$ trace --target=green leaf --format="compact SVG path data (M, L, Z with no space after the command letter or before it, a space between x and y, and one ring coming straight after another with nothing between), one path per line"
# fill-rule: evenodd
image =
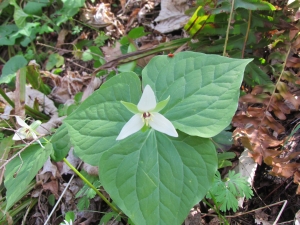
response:
M33 179L44 164L49 156L52 150L52 144L45 145L45 149L41 148L39 144L34 144L36 145L31 145L17 157L7 164L5 172L5 177L4 184L7 190L6 194L7 200L6 210L10 209L22 196L23 192L31 181Z
M146 35L149 34L144 31L144 27L135 27L137 28L133 28L128 34L128 37L132 39L136 39Z
M67 117L64 121L68 128L71 141L75 148L76 155L86 162L92 165L97 166L102 153L106 151L116 144L117 144L116 139L120 131L127 121L132 117L132 113L125 108L120 101L125 101L137 104L141 95L141 87L140 80L136 74L132 72L127 72L114 77L104 83L99 90L96 91L80 105L76 112Z
M81 197L78 201L77 206L80 211L82 211L88 209L90 204L90 198L89 200L87 196L85 196Z
M276 9L272 4L265 1L259 0L237 0L239 1L235 1L234 9L240 8L244 8L248 10L276 10Z
M51 193L48 197L48 203L53 207L55 204L55 196L52 194Z
M64 58L58 54L56 53L52 54L49 57L48 61L46 65L46 70L50 70L54 67L59 67L63 65L64 63Z
M33 65L29 65L31 66L27 66L27 69L26 78L31 85L34 89L38 90L46 95L49 95L51 92L51 90L49 86L45 84L41 78L40 74L36 67Z
M52 152L51 157L55 162L60 161L64 158L65 158L69 151L71 147L70 139L66 125L63 123L58 129L53 136L52 135L51 141L53 148L53 154Z
M113 220L121 221L121 218L119 214L115 212L107 212L109 213L105 213L105 214L101 219L99 225L105 225L113 218L115 219Z
M245 67L253 59L233 59L215 55L208 55L200 53L190 52L182 52L177 54L172 58L165 56L158 56L153 58L143 70L143 85L149 84L155 92L156 96L159 101L165 99L170 95L170 100L167 105L161 112L165 117L171 121L176 128L188 134L203 137L212 137L216 135L229 125L232 118L237 108L240 84L241 84Z
M263 71L253 62L252 62L248 64L245 70L245 75L244 80L246 83L248 85L252 87L256 86L257 85L272 85L273 87L273 83L268 75Z
M94 40L94 42L97 46L98 48L103 46L104 45L106 40L109 39L109 35L108 37L102 30Z
M21 68L27 65L27 61L24 56L20 55L16 55L16 56L10 58L9 61L7 61L2 70L2 74L0 78L0 83L8 83L16 76L16 72Z
M215 145L217 150L224 151L222 152L229 150L231 147L233 143L232 132L228 131L227 132L228 126L226 129L222 131L218 134L216 136L212 137L212 140Z
M242 197L251 198L252 195L253 197L253 193L247 180L239 174L235 174L235 172L233 171L229 171L228 176L228 178L225 178L223 182L220 174L217 170L215 177L213 185L210 189L209 193L207 194L207 198L212 198L213 195L220 206L220 210L224 212L232 209L235 213L238 208L238 202L237 198Z
M92 56L91 51L92 50L88 49L87 50L83 52L82 56L82 60L85 61L89 61L93 59L93 54Z
M99 168L101 182L106 190L114 201L131 220L136 224L175 224L181 224L189 213L191 207L202 199L208 190L212 182L213 176L217 166L216 152L213 145L209 139L188 136L183 133L179 133L179 138L172 138L159 132L152 130L148 130L147 132L135 134L119 142L108 151L106 151L100 159Z
M51 3L47 0L41 0L37 1L35 0L31 0L30 2L29 0L23 9L25 13L32 15L41 15L42 13L42 8L47 6Z
M231 152L222 152L224 153L219 153L218 156L218 169L223 168L228 166L232 166L231 160L230 162L228 159L232 159L236 157L235 153Z
M65 216L65 220L69 222L71 221L75 221L75 213L72 211L70 211L66 213Z
M249 10L276 10L276 8L271 4L265 1L259 0L236 0L234 3L234 9L243 8ZM212 14L218 14L224 12L229 13L231 9L231 2L227 0L223 1L219 1L221 4L210 12L212 12Z
M18 27L14 24L10 24L8 25L4 25L0 26L0 46L2 46L6 45L10 46L15 44L15 40L21 35L12 37L12 34L18 31Z
M19 6L15 5L14 18L15 23L19 28L23 28L26 24L26 18L30 16L24 12Z
M63 7L59 10L56 13L57 17L56 22L55 20L57 26L58 26L62 25L60 24L68 20L78 13L79 9L80 8L84 6L85 1L83 0L61 0L63 3Z
M129 62L118 66L118 71L123 72L128 72L133 71L136 65L136 61L131 61L133 62ZM133 52L137 50L135 46L131 43L130 43L127 49L127 50L126 54L127 53Z

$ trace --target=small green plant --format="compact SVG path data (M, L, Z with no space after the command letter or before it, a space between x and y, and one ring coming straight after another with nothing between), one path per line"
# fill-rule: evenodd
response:
M235 174L235 172L230 170L226 178L222 179L220 174L217 170L214 180L213 184L211 188L206 197L212 199L217 207L223 212L228 210L232 210L236 212L238 208L238 201L237 199L241 197L245 197L249 199L254 195L249 184L246 179L247 178L241 177L240 173Z
M63 223L60 223L60 225L73 225L73 221L75 221L75 213L72 211L70 211L65 214L65 219Z

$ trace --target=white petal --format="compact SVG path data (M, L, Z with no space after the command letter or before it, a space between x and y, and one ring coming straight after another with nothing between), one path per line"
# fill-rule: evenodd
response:
M15 116L16 118L17 123L22 127L29 128L29 126L25 123L26 122L19 117L20 116Z
M19 128L14 135L12 139L13 140L21 140L26 139L26 133L25 135L23 131L25 130L23 128Z
M146 85L146 86L139 102L137 106L140 112L148 112L154 109L155 109L157 102L156 104L156 99L155 95L153 91L149 85Z
M121 140L140 130L144 125L144 120L143 122L142 115L140 114L135 114L124 126L116 139L117 140Z
M152 120L149 120L149 125L154 129L158 131L166 134L173 137L178 137L178 134L172 123L162 115L159 113L152 112Z

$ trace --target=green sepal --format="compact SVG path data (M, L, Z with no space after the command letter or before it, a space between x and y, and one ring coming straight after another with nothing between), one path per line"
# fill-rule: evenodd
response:
M38 121L35 121L30 125L31 129L35 131L41 124L41 121L37 120Z
M150 128L145 124L142 128L141 131L144 132L145 132Z
M120 102L131 112L135 114L140 113L136 105L132 103L123 101Z
M153 109L154 112L158 112L162 110L168 103L170 98L170 96L168 96L168 98L158 103L157 104L154 110Z

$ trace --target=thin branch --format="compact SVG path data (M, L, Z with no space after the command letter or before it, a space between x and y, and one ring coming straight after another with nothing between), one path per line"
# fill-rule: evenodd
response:
M277 81L272 93L269 101L267 106L265 110L267 111L271 103L275 93L278 85L284 72L287 60L288 60L289 54L291 50L291 45L290 45L284 61L284 62L281 73ZM266 114L265 112L261 120L260 121L259 127L260 127L266 116Z
M243 59L244 57L245 50L248 39L250 28L251 24L252 12L250 9L249 11L248 24L246 33L243 47L242 52L241 58Z
M234 0L232 0L232 1L231 5L232 3L230 14L229 16L227 29L226 33L225 44L224 42L223 56L226 56L226 50L228 41L230 26L231 21L234 8Z

